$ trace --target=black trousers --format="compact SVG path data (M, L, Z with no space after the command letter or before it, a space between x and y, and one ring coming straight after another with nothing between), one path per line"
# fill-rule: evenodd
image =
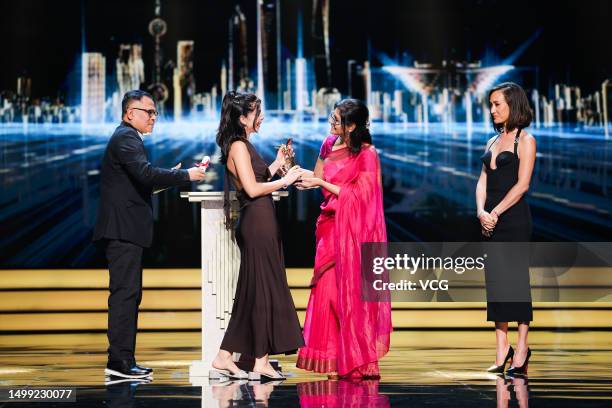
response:
M138 315L138 310L142 297L142 256L143 248L130 242L118 240L109 240L106 244L106 255L109 267L110 280L109 285L110 294L108 300L108 330L107 334L109 343L108 354L109 361L126 360L134 360Z

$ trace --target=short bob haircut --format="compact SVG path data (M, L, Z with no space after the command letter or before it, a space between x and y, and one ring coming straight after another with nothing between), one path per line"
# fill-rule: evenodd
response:
M496 131L501 133L505 128L508 132L519 128L523 129L529 126L533 117L533 113L530 107L528 98L522 87L515 83L511 82L505 82L496 86L490 90L488 95L489 101L492 94L497 91L501 91L510 110L508 119L505 124L495 124L495 123L491 114L491 120Z

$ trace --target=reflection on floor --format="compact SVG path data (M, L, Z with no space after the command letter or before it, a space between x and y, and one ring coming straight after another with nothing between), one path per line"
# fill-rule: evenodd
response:
M612 331L551 332L534 330L529 337L533 352L528 378L503 378L483 372L493 361L493 331L397 331L393 334L391 351L381 362L382 377L380 381L347 382L327 380L324 376L307 373L295 368L295 356L278 356L288 380L281 383L225 382L212 384L190 380L187 369L191 361L199 358L200 336L199 332L152 332L139 334L137 356L140 363L155 368L154 380L145 383L125 382L105 384L104 374L106 336L98 333L68 334L0 335L0 387L20 385L43 386L77 386L77 401L71 407L108 406L169 407L287 406L320 407L371 406L442 406L465 407L480 404L504 406L530 403L534 406L610 406L612 398ZM29 403L7 404L25 408ZM62 403L48 403L44 406L63 406ZM516 341L516 333L512 333L511 340ZM38 408L41 403L30 403Z

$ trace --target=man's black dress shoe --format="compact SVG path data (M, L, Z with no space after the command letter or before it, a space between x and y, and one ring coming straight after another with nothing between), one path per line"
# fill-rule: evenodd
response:
M141 370L148 372L150 375L153 371L153 369L151 368L145 367L140 365L133 360L132 362L134 363L135 367L136 367Z
M147 377L151 375L151 371L147 371L138 367L133 361L127 360L121 360L117 361L109 361L105 370L105 375L116 376L126 378L143 378Z

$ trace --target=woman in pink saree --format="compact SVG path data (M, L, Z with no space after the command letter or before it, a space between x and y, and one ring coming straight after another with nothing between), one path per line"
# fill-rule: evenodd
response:
M303 188L321 187L324 197L316 227L316 258L304 328L305 347L299 350L297 367L314 372L327 373L330 377L351 378L380 378L378 362L388 351L391 331L391 310L389 301L362 301L361 278L361 244L367 242L386 242L386 231L383 207L380 163L368 129L368 108L361 102L352 98L338 102L330 117L331 133L322 144L319 158L311 177L303 177L298 187Z

